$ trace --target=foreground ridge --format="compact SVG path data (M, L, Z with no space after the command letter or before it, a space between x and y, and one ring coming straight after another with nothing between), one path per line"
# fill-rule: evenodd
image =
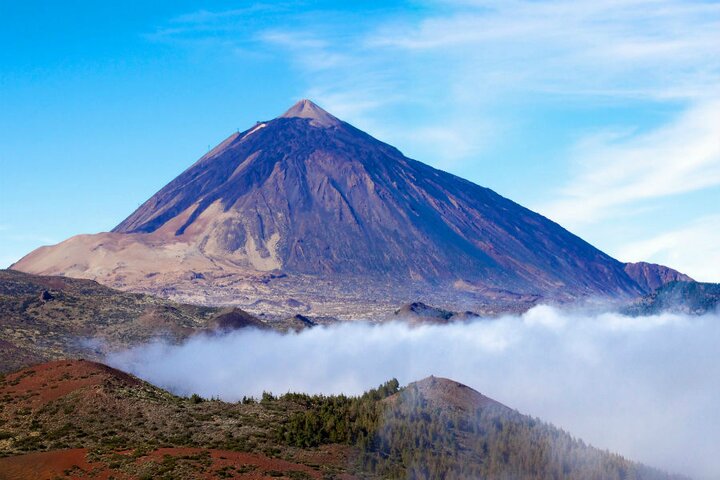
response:
M0 382L0 395L5 401L0 417L4 423L0 450L0 471L5 479L37 477L77 478L87 474L121 475L125 478L145 478L164 475L176 478L268 478L282 476L293 478L505 478L599 478L680 479L588 446L549 425L520 414L453 380L431 377L401 388L394 379L358 397L288 394L278 397L266 392L261 399L245 398L234 404L197 396L179 397L102 364L79 360L44 363L4 376Z

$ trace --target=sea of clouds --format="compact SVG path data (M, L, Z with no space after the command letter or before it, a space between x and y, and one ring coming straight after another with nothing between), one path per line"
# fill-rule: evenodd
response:
M586 313L539 306L522 315L490 320L479 318L471 322L411 327L402 322L379 324L357 321L288 334L244 329L224 335L198 335L179 345L153 343L110 355L106 362L183 396L192 393L234 401L246 395L259 396L263 391L358 394L395 376L403 384L432 375L455 379L521 412L551 422L590 443L656 467L701 478L720 478L720 315L690 316L670 314L633 318L614 313Z

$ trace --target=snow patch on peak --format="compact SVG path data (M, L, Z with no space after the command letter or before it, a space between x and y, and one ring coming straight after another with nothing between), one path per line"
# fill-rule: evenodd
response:
M259 130L267 126L267 124L265 123L259 123L249 131L243 136L243 139L247 138L249 136Z

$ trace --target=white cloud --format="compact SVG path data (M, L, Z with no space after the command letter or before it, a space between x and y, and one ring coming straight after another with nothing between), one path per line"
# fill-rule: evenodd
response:
M487 92L492 95L509 88L524 91L544 91L562 94L601 95L663 98L674 97L686 98L704 94L701 85L717 90L720 36L720 4L669 0L646 1L626 0L606 2L556 0L552 1L464 2L444 14L431 15L416 22L393 22L381 27L366 40L367 46L416 53L430 53L455 60L449 73L453 80L476 86L500 78ZM475 95L483 95L482 89L476 89Z
M583 139L573 150L572 156L579 170L559 193L559 199L538 209L564 225L575 226L585 223L595 223L621 214L623 210L637 208L639 202L720 186L720 100L712 100L695 105L669 124L647 133L630 135L620 134L611 135L601 134Z
M357 394L394 376L403 384L432 374L455 379L522 412L543 418L594 444L659 467L709 479L720 477L720 459L715 453L720 441L720 362L720 320L719 316L693 317L666 315L633 319L609 312L597 315L565 312L541 306L520 317L509 317L495 321L479 320L471 323L411 328L403 324L371 325L354 321L330 328L317 328L290 335L245 330L221 337L196 337L179 346L153 344L110 356L109 363L185 395L191 392L233 400L249 394L258 395L264 390Z
M670 265L678 270L689 274L698 281L715 282L720 283L720 215L712 215L701 218L682 228L666 232L651 238L641 240L627 244L619 250L618 257L625 260L634 259L644 259L652 262Z

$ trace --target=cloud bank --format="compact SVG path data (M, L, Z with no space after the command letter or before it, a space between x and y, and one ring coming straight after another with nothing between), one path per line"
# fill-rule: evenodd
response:
M394 376L404 384L432 374L452 378L525 413L547 420L600 448L606 448L651 465L704 478L719 478L720 462L715 450L720 443L720 340L720 316L688 317L673 315L631 318L612 313L588 314L565 312L541 305L522 316L441 326L431 325L412 328L400 323L378 325L354 322L287 335L249 330L213 337L197 336L180 345L151 344L109 356L108 363L180 394L197 393L233 401L245 395L259 395L262 391L357 394Z

